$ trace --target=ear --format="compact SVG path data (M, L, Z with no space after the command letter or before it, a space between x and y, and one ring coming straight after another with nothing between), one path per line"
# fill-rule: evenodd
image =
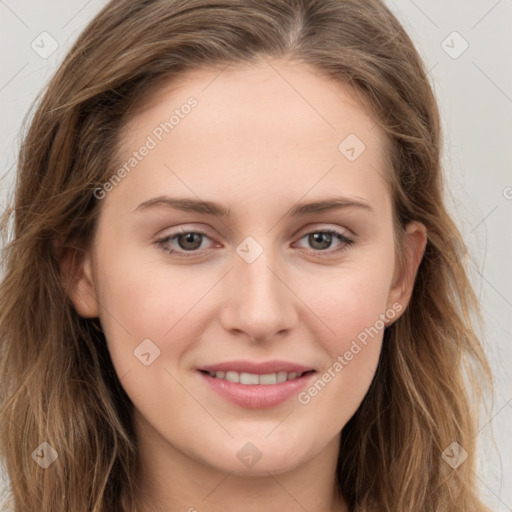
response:
M94 318L99 317L99 308L92 270L92 259L89 251L83 252L82 250L72 247L64 247L54 244L55 252L60 264L62 281L67 294L74 305L79 315L85 318Z
M423 257L427 241L427 231L425 225L416 221L412 221L406 226L401 249L403 252L403 257L397 259L394 272L392 285L388 297L388 310L394 304L398 303L403 307L399 310L403 312L394 318L394 322L404 312L411 298L418 269ZM391 321L387 325L393 323Z

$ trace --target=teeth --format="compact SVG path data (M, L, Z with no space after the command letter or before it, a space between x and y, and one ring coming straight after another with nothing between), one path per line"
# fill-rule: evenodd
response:
M207 372L212 377L223 379L235 383L240 383L246 385L255 385L259 384L264 385L270 385L287 381L288 380L293 380L303 375L303 373L291 372L290 373L282 371L277 373L265 374L260 375L243 372L241 373L234 371L223 372L222 370L217 372Z
M283 371L284 372L278 372L277 375L277 383L285 382L287 379L288 373Z
M230 382L236 383L240 382L240 376L238 372L231 371L227 371L224 379Z
M244 373L240 373L240 383L243 384L250 385L259 384L259 376L256 374Z
M273 374L268 374L260 375L259 378L259 383L262 384L266 385L271 384L276 384L277 382L277 377L276 373L271 373Z

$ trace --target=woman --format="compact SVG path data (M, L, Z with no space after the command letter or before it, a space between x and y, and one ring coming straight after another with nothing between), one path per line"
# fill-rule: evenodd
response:
M487 510L478 498L474 481L476 413L470 406L483 378L492 379L469 315L479 309L461 260L465 244L443 205L439 114L421 59L397 20L380 1L134 1L111 1L86 28L47 87L20 151L12 240L5 247L6 270L0 293L0 338L2 342L2 451L12 486L12 508L21 511L203 510L413 511Z

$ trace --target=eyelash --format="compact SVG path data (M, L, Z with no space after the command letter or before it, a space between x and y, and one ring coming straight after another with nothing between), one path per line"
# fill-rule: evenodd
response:
M204 231L198 230L191 230L189 231L182 231L164 237L153 242L162 250L167 253L177 255L180 257L188 258L197 256L199 250L191 251L176 251L168 247L168 242L180 235L191 234L195 234L210 238ZM347 249L355 242L342 233L332 229L326 229L324 230L317 230L306 233L298 240L301 240L310 235L319 233L332 235L338 238L345 245L341 245L340 248L333 250L313 250L313 252L321 256L329 256L334 254L338 254Z

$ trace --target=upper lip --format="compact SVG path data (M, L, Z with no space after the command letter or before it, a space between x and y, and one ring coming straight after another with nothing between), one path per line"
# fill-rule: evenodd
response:
M248 373L261 375L266 374L276 373L284 371L288 373L296 372L297 373L303 373L308 371L312 371L315 369L300 364L278 360L273 360L259 363L246 360L240 360L236 361L228 361L210 365L203 366L197 369L204 371L211 372L225 371L223 372L232 371L240 373Z

